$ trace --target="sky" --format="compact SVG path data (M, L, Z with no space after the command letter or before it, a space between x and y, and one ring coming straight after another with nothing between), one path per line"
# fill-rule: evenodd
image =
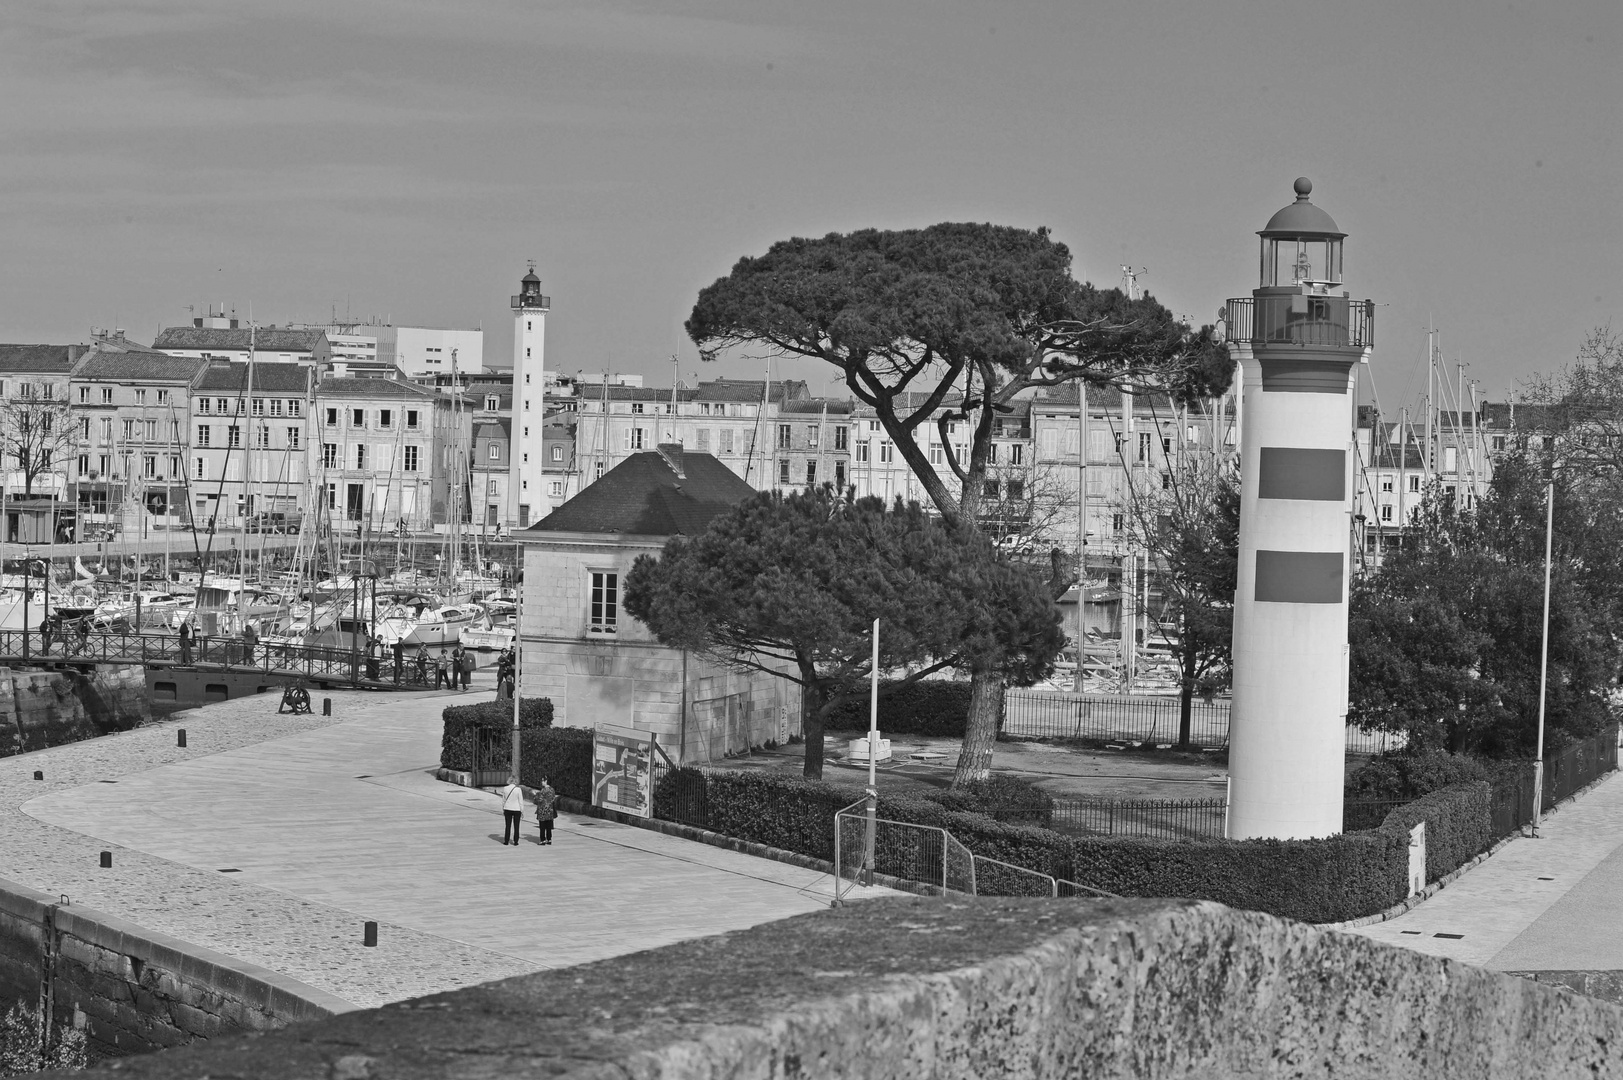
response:
M1129 263L1152 294L1198 324L1257 285L1256 233L1306 174L1315 200L1346 232L1346 287L1377 302L1374 381L1388 410L1423 389L1427 325L1439 328L1441 354L1497 401L1530 373L1568 364L1591 327L1623 324L1623 7L1614 0L1373 0L1335 4L1265 0L1029 2L492 0L5 0L0 9L0 342L85 342L93 327L123 327L138 341L220 303L263 324L377 318L403 325L484 326L486 361L511 362L511 295L532 258L552 300L546 354L550 369L631 372L668 387L671 377L759 377L762 365L737 358L703 365L680 328L699 289L780 238L968 220L1050 229L1072 249L1077 277L1114 286ZM775 370L833 394L832 370L805 363Z

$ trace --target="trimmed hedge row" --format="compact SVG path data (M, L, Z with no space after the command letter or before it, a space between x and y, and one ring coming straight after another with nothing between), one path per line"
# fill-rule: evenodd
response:
M1492 840L1486 784L1472 783L1439 791L1391 813L1380 828L1317 840L1171 841L1106 837L1074 837L1037 826L998 821L975 803L974 793L922 798L881 797L879 817L945 829L976 854L1128 896L1199 898L1304 921L1333 922L1373 914L1406 897L1409 829L1419 820L1427 822L1428 880L1436 880L1486 848ZM686 770L670 770L655 793L655 814L827 861L833 859L833 814L863 797L861 788L760 773ZM879 871L931 882L941 875L941 855L933 838L903 830L882 831L876 856ZM1032 878L981 864L977 884L982 892L1005 894L1035 891ZM672 812L679 801L685 812L680 818Z
M591 798L593 729L536 727L521 730L520 782L526 786L537 788L544 777L559 795L589 802Z
M473 704L447 706L442 713L442 736L441 767L462 771L473 769L474 733L477 729L511 731L512 707L509 702L491 701ZM520 701L520 732L534 729L550 728L553 718L553 705L549 698L533 698ZM510 763L510 741L498 750L493 767L498 768Z
M911 684L896 687L894 682L881 680L881 695L879 701L879 724L883 735L908 735L932 737L964 737L970 701L970 682L924 679ZM827 730L866 730L869 725L869 700L865 697L846 702L830 711L825 720Z

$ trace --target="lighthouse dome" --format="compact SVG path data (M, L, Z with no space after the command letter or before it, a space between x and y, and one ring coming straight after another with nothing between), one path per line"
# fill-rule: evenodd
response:
M1339 229L1333 219L1325 211L1311 203L1309 196L1312 190L1312 183L1307 177L1300 177L1294 183L1297 200L1274 214L1259 235L1265 238L1344 238L1346 234Z

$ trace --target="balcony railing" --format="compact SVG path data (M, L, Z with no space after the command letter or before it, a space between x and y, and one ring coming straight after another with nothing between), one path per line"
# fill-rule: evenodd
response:
M1369 300L1353 300L1347 297L1294 294L1229 299L1227 303L1227 340L1253 343L1362 348L1373 346L1374 303Z

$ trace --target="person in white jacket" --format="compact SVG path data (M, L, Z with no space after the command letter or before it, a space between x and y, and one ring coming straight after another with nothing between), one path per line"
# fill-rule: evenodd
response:
M524 807L524 795L516 777L510 774L507 786L501 790L504 821L504 845L509 843L518 847Z

